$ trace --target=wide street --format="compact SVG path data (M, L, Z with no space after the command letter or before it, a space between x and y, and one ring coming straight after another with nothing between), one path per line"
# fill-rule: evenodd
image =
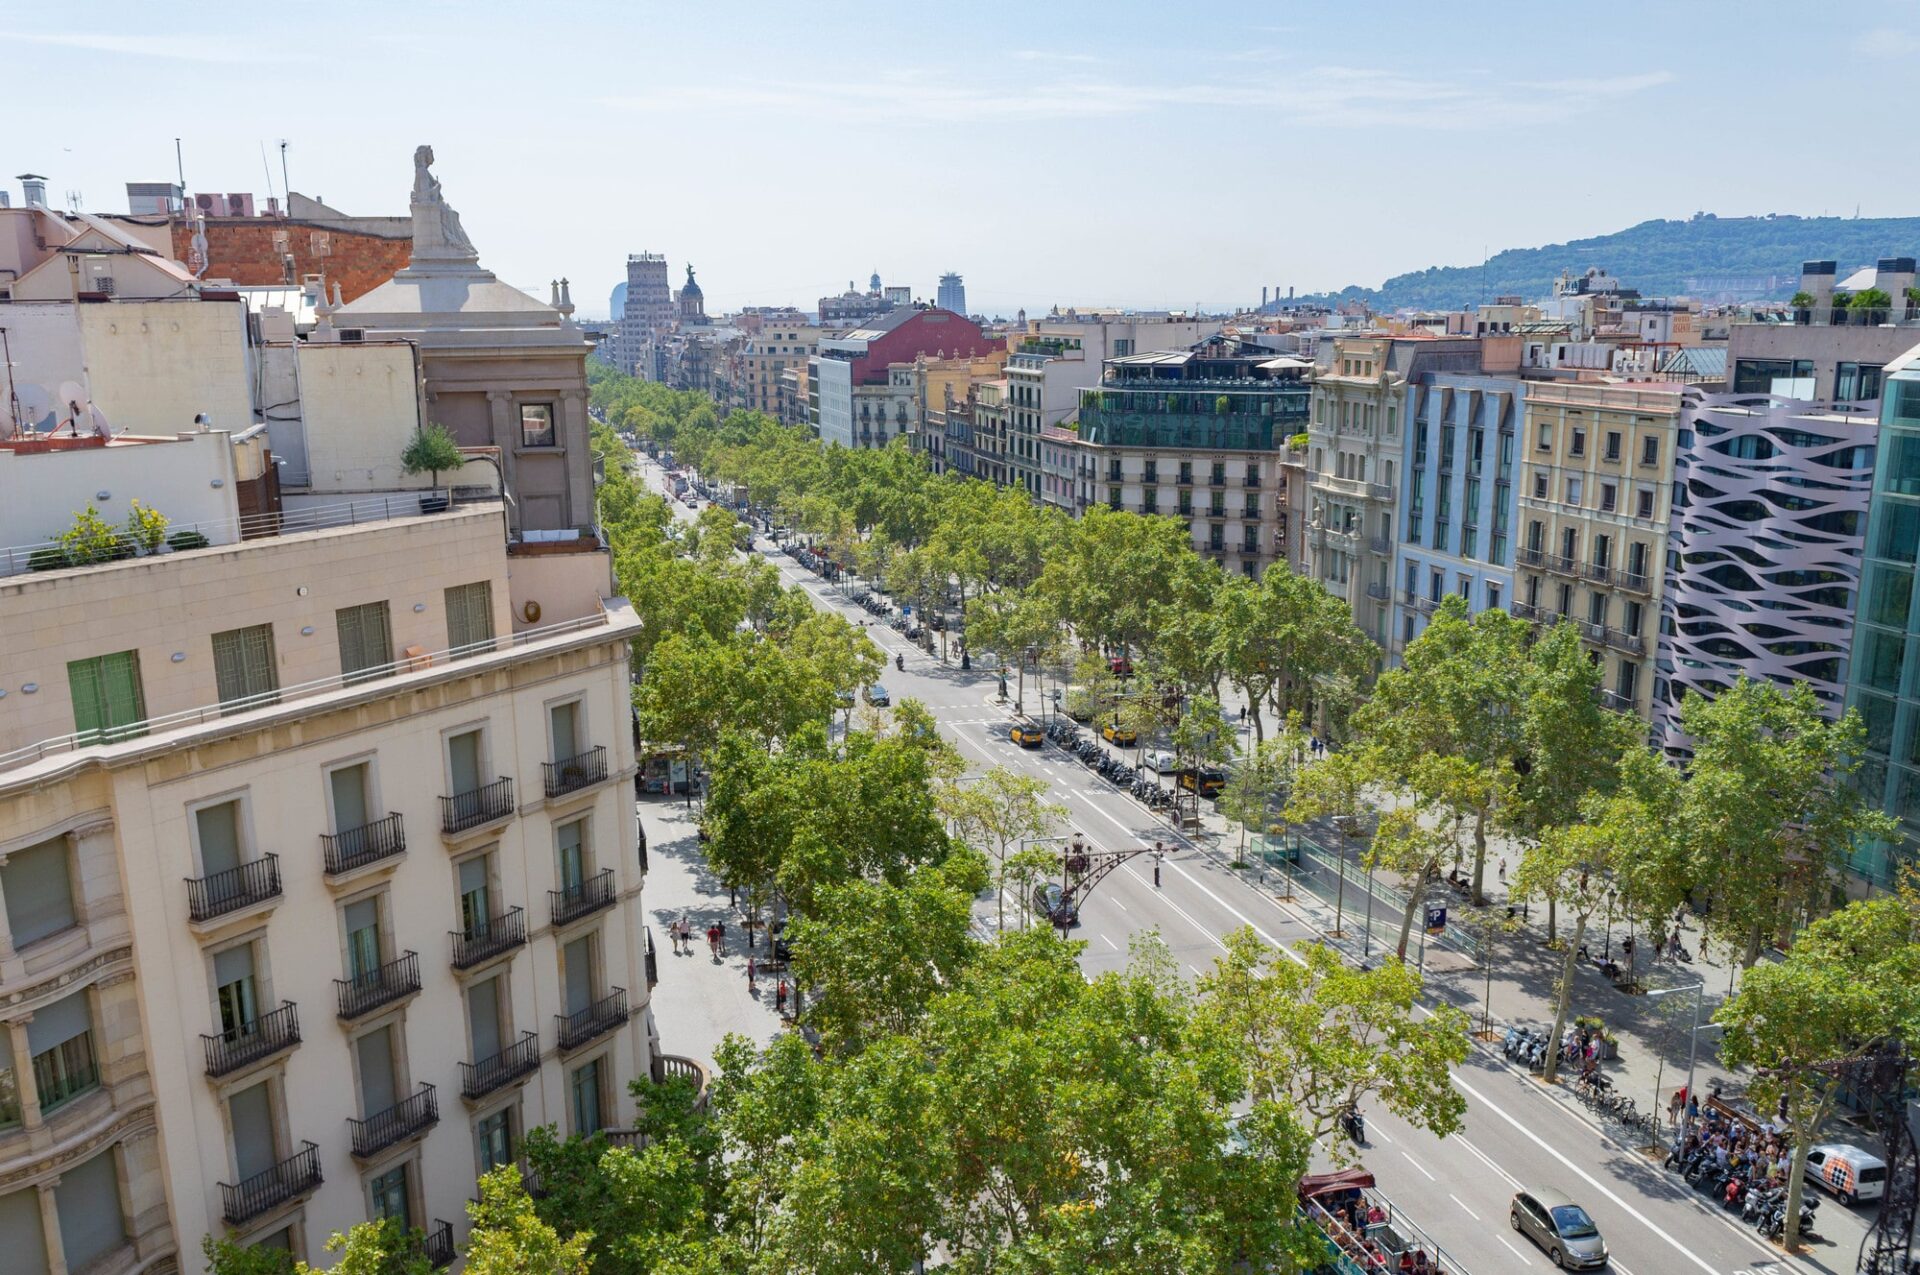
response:
M1548 1257L1507 1225L1508 1203L1518 1186L1534 1185L1561 1189L1593 1214L1623 1275L1694 1271L1718 1274L1853 1269L1855 1240L1815 1242L1810 1257L1792 1264L1656 1164L1616 1143L1491 1049L1478 1046L1454 1079L1468 1103L1464 1132L1444 1140L1410 1127L1376 1104L1367 1109L1368 1142L1361 1160L1396 1207L1452 1256L1447 1271L1496 1272L1546 1271ZM1156 930L1181 964L1197 975L1223 950L1221 935L1249 924L1270 943L1288 946L1317 936L1309 916L1250 884L1216 855L1183 840L1160 818L1052 744L1029 751L1007 739L1013 708L997 699L998 674L983 667L966 672L909 642L761 538L754 549L816 601L867 630L889 660L882 682L895 702L910 696L926 705L973 771L1001 765L1042 778L1068 813L1068 828L1102 850L1150 845L1158 838L1172 847L1156 888L1150 855L1128 861L1106 878L1081 905L1081 924L1071 936L1087 945L1081 961L1089 974L1122 966L1133 936ZM657 491L663 478L658 466L641 457L641 473ZM990 928L996 907L989 897L977 911ZM1029 680L1026 706L1038 710L1042 697ZM1822 1222L1839 1206L1828 1199L1821 1206ZM1009 899L1008 924L1017 924L1017 904ZM676 514L691 518L693 511L676 503Z

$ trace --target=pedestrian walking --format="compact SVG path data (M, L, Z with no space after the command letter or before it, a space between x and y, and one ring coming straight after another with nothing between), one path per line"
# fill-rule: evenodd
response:
M1669 1114L1670 1126L1677 1127L1681 1113L1685 1110L1687 1093L1686 1087L1683 1086L1676 1090L1669 1104Z
M788 995L788 985L785 978L781 977L777 983L776 1000L777 1012L784 1017Z
M750 994L755 993L757 989L756 981L757 975L757 965L754 957L750 956L747 963L747 978Z
M1504 888L1507 880L1507 861L1503 856L1498 862L1497 873L1499 882Z
M717 923L708 927L707 936L711 953L715 961L719 961L721 932Z

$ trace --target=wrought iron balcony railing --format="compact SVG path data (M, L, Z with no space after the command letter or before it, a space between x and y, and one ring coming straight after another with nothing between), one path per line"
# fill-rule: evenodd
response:
M608 773L606 750L604 746L599 746L558 761L543 763L544 793L549 799L605 781Z
M323 1180L318 1158L318 1146L310 1141L302 1143L302 1149L284 1160L236 1184L221 1183L224 1219L231 1225L240 1225L318 1187Z
M537 1033L525 1032L519 1040L491 1056L471 1063L461 1062L463 1097L476 1100L538 1070L540 1063L540 1043Z
M296 1004L289 1001L276 1010L214 1035L201 1034L206 1074L212 1078L221 1077L299 1044L301 1039Z
M614 869L608 868L592 876L558 890L548 891L552 925L562 926L598 911L612 906L616 897Z
M420 990L421 984L417 952L407 951L393 960L345 980L335 979L338 1017L349 1021Z
M564 1050L572 1049L605 1035L625 1023L629 1017L626 989L615 988L605 997L570 1015L555 1015L559 1025L559 1047Z
M187 880L191 922L202 922L278 897L283 893L277 854L266 854L260 858L201 878Z
M513 780L509 777L501 777L495 781L472 790L440 798L443 833L453 834L512 815L516 808L513 795Z
M399 813L391 813L384 818L333 834L322 834L325 870L328 875L341 874L403 853L406 847L402 818Z
M460 930L450 932L453 943L452 966L457 970L464 970L525 944L527 940L524 910L517 906Z
M352 1152L356 1158L368 1158L408 1138L418 1135L438 1123L439 1116L435 1086L423 1082L415 1093L386 1109L363 1119L349 1118Z

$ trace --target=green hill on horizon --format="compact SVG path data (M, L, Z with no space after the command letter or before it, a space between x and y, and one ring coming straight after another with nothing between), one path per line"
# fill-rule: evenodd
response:
M1379 310L1464 308L1498 296L1518 295L1531 302L1551 294L1553 280L1565 269L1578 274L1593 266L1605 269L1625 286L1650 297L1681 295L1785 300L1797 289L1800 265L1807 260L1835 259L1841 277L1883 257L1920 255L1920 217L1878 218L1804 217L1783 214L1725 219L1704 213L1687 220L1651 220L1611 234L1541 247L1503 250L1481 265L1439 267L1393 276L1376 290L1352 285L1336 293L1309 294L1295 300L1326 303L1360 300Z

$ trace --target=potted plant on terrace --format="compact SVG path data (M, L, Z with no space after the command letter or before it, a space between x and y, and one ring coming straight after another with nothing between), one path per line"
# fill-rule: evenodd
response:
M1851 321L1862 326L1876 326L1888 321L1893 300L1887 292L1874 286L1861 290L1849 300L1848 307Z
M1793 294L1788 303L1794 315L1795 324L1806 325L1810 323L1811 313L1815 303L1814 296L1802 289Z
M172 551L165 544L169 519L155 508L141 504L138 499L133 499L127 521L127 534L140 553L147 555Z
M1906 304L1904 317L1909 320L1920 314L1920 286L1907 286L1904 290L1904 297Z
M463 465L465 459L452 435L443 425L431 422L418 431L409 441L401 456L402 469L408 474L428 473L433 487L438 489L438 474L443 471L456 471ZM421 513L438 513L450 507L450 497L436 490L421 498Z

